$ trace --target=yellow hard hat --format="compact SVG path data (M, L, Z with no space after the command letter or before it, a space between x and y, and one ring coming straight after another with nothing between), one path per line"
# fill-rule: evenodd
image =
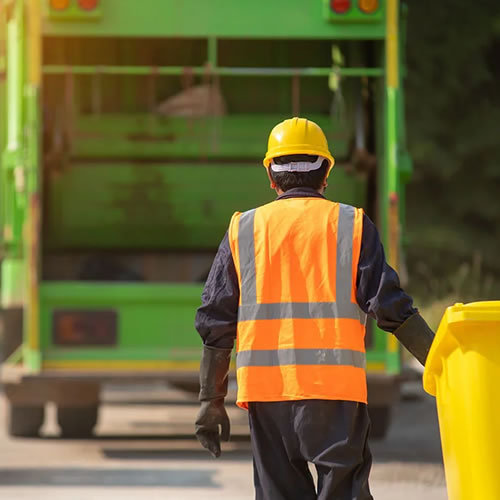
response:
M293 117L295 118L285 120L274 127L270 134L268 142L268 149L263 163L266 168L270 167L272 159L280 156L300 154L317 155L326 158L329 162L328 174L336 162L329 150L327 140L321 128L314 122L303 118Z

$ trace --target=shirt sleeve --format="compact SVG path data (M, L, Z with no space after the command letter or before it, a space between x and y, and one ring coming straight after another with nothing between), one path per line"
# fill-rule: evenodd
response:
M402 290L398 276L395 270L387 264L383 247L377 229L368 216L364 215L363 220L363 229L360 256L358 267L357 284L357 301L362 310L376 321L379 328L391 333L395 331L404 321L417 312L413 305L413 299Z
M232 348L236 337L239 296L239 283L229 244L228 234L226 233L219 247L206 282L202 295L202 304L197 311L195 321L195 326L205 345L220 348Z

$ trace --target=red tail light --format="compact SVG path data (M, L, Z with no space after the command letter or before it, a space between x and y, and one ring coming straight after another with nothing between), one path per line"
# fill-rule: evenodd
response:
M347 12L351 7L351 0L330 0L330 5L332 10L337 13L342 14Z
M99 0L78 0L78 4L81 9L89 11L93 10L98 7L99 3Z
M118 315L116 311L112 310L55 310L53 313L53 343L59 346L111 346L116 345L118 337Z

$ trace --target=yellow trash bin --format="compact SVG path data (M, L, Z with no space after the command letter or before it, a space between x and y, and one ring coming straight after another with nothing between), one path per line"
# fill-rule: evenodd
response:
M500 301L457 304L448 308L442 320L429 354L424 373L423 383L426 391L436 397L448 494L449 500L500 500Z

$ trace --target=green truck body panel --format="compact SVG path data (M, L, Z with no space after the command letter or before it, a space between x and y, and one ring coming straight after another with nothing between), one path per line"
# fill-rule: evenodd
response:
M212 249L218 246L235 210L243 211L271 201L275 197L265 188L264 172L253 165L243 166L231 163L221 166L208 166L201 169L197 164L178 164L137 166L129 163L117 163L111 167L105 164L89 164L82 163L53 182L51 199L48 206L47 231L47 248L105 248ZM338 201L359 205L363 200L364 184L351 182L343 172L339 171L332 176L332 196ZM95 169L99 169L99 185L95 184ZM92 192L93 202L88 206L88 192ZM170 234L171 238L166 241L165 234ZM92 234L92 241L88 240L88 234ZM198 181L193 186L193 177Z
M200 338L193 334L193 312L199 304L202 288L202 284L114 284L98 285L91 283L73 282L42 284L40 297L42 306L41 325L41 345L45 361L64 360L64 361L81 360L109 361L116 360L165 360L190 361L199 359ZM119 340L118 345L104 348L63 348L54 346L52 332L52 310L110 310L116 311L119 319Z
M55 36L67 35L82 36L127 37L189 37L196 38L219 37L242 39L253 38L326 39L383 39L385 35L384 18L379 14L384 11L385 1L381 1L381 10L372 16L364 15L355 7L349 16L336 16L336 22L332 22L323 0L274 0L270 2L263 0L255 0L251 2L235 2L231 0L215 0L204 2L197 0L148 0L139 6L136 0L106 0L101 2L100 16L86 16L83 12L77 20L72 12L68 12L67 22L63 23L64 15L51 13L47 3L44 33ZM365 21L356 24L355 19Z
M102 0L96 12L81 12L73 0L68 11L54 12L47 1L41 1L41 36L37 37L30 11L37 2L0 2L0 81L0 133L2 277L1 308L24 307L25 314L22 364L33 375L60 364L71 372L71 362L104 364L109 361L140 363L167 361L192 363L198 362L201 342L194 328L194 317L208 269L232 214L273 200L262 163L269 131L279 121L296 113L309 117L324 128L337 161L326 196L332 199L364 207L378 224L390 254L391 196L399 197L397 225L404 215L404 187L412 164L405 150L402 88L387 85L387 0L371 15L360 12L356 1L347 16L333 14L326 0L285 0L242 2L231 0ZM114 345L57 345L54 319L58 311L89 313L113 310L117 317ZM224 108L207 116L162 114L161 103L201 83L224 97ZM399 352L388 348L388 336L371 325L367 363L388 375L399 373ZM87 271L94 258L121 262L136 277L129 280ZM376 173L357 168L353 159L359 140L376 161ZM332 60L332 45L338 45L346 64ZM36 51L39 50L41 81L36 81ZM360 126L357 115L360 104L366 117ZM339 77L341 91L332 92Z

